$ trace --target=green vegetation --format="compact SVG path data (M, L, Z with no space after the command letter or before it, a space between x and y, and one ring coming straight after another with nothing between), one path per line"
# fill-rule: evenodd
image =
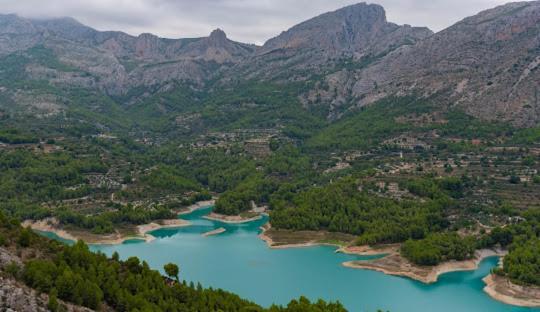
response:
M37 138L31 134L24 133L16 129L7 129L3 130L0 130L0 143L18 144L31 143L35 143L39 142L38 138Z
M178 282L179 280L179 268L176 264L170 263L169 263L164 266L164 270L166 273L170 278L175 278Z
M119 311L281 311L331 311L340 312L346 310L338 303L326 303L322 300L312 304L305 298L293 301L286 307L274 306L264 309L235 295L219 289L207 289L184 282L169 282L158 272L150 269L147 264L134 257L121 262L116 254L111 259L102 254L91 253L84 243L79 241L74 246L68 246L40 237L28 230L21 228L16 221L9 219L0 213L0 233L9 238L8 243L10 250L38 254L40 258L27 258L20 273L13 274L35 290L51 294L48 306L53 311L61 308L56 298L94 309L98 309L105 305ZM170 275L178 275L177 267L167 266ZM28 244L16 246L14 239L18 237L20 243L22 236Z
M496 269L495 272L501 275L506 276L517 284L534 285L540 286L540 224L540 209L535 209L525 213L523 216L525 221L519 222L504 228L497 228L483 238L480 243L482 247L489 246L500 246L509 248L509 253L505 256L502 269Z
M74 212L69 209L63 208L56 209L52 214L59 220L60 224L71 226L75 226L84 229L90 230L95 234L104 234L113 233L115 228L120 225L138 225L150 223L155 220L172 219L176 216L171 210L161 206L149 209L135 208L129 205L125 206L117 205L116 210L104 212L98 215L89 216Z
M404 241L410 238L423 238L427 233L444 229L448 225L442 214L443 209L448 203L446 199L432 200L422 203L411 201L398 201L371 194L368 186L361 186L354 178L345 178L323 187L316 187L295 195L284 192L275 194L271 200L273 210L270 215L272 225L276 228L280 228L296 230L318 230L322 229L330 231L354 234L359 236L357 242L362 245L367 244L394 243ZM358 191L360 187L366 188L362 191Z
M89 194L90 188L82 184L85 182L84 174L91 173L104 173L108 168L98 159L92 157L77 159L67 153L38 154L25 150L18 149L11 151L0 151L0 209L22 218L37 218L46 216L48 213L45 208L35 205L41 202L77 198Z
M359 113L350 115L334 124L330 125L306 141L306 148L312 151L344 151L354 149L367 149L376 145L396 134L413 129L412 125L395 122L394 118L402 115L411 110L420 113L430 111L430 107L414 98L389 98L362 109Z
M504 258L504 265L501 273L508 276L513 281L522 284L540 285L540 238L533 238L522 244L517 244L512 248L510 253Z
M459 261L472 258L476 249L475 239L472 237L461 238L457 233L437 233L428 235L426 238L419 240L409 240L404 243L401 248L402 255L412 262L419 265L427 265L432 266L448 260L457 260Z
M215 212L231 215L247 213L253 205L269 207L272 226L277 229L324 231L356 235L356 244L403 243L402 254L416 264L433 265L449 259L467 259L475 248L499 245L510 249L509 260L501 272L517 282L536 284L535 254L527 253L537 247L537 220L529 214L540 206L540 162L534 148L540 143L538 127L518 130L505 123L478 120L453 107L415 96L386 98L365 107L356 108L353 99L345 99L343 106L331 108L341 118L329 119L330 105L320 98L307 104L299 99L317 84L326 87L321 77L306 72L306 79L284 84L277 81L263 83L240 79L224 86L219 80L208 82L208 87L176 81L167 86L136 87L122 95L110 96L98 91L33 79L26 69L29 65L39 65L61 72L77 71L59 60L52 50L39 46L26 51L1 57L0 62L0 155L0 210L11 217L36 220L54 216L65 229L89 230L97 235L111 233L116 229L172 217L184 206L217 196ZM51 97L62 110L56 114L36 113L31 105L16 105L16 95L25 98ZM360 60L342 59L326 70L354 70L365 66L381 57L370 55ZM259 156L245 146L252 138L268 141L268 151ZM102 293L86 299L87 303L110 300L108 293L96 282ZM456 231L471 233L480 242L472 245L471 238L458 239ZM30 244L25 233L17 241L21 247ZM61 264L53 261L52 271L59 274ZM123 60L129 71L140 65ZM53 284L50 290L58 290L58 299L67 297ZM527 226L513 220L517 217L525 217ZM76 75L95 79L89 74L78 71ZM301 307L305 302L301 300L292 304ZM0 245L10 239L0 236Z

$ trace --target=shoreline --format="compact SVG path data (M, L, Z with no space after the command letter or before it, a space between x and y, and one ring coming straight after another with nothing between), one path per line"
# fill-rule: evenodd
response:
M21 226L25 228L30 227L33 231L46 232L52 233L61 238L67 240L75 241L76 242L78 238L64 230L58 228L49 223L57 223L57 221L52 221L56 219L50 218L46 218L48 219L38 220L39 221L26 220L21 223Z
M207 208L207 207L215 205L215 199L211 199L213 200L209 200L197 202L180 210L177 214L178 216L188 214L200 209Z
M474 259L459 261L454 260L445 262L433 267L421 267L410 263L399 254L400 244L376 246L339 246L338 244L322 243L314 240L306 243L275 245L275 241L266 232L271 229L270 222L260 227L261 231L259 238L267 243L268 248L275 249L300 248L325 245L338 246L336 253L367 256L384 255L381 259L349 261L341 263L344 267L376 271L384 274L409 278L427 284L432 284L437 282L440 275L451 272L468 271L473 271L478 269L479 265L484 259L495 256L499 257L503 257L507 254L507 250L489 249L476 250ZM483 279L486 284L483 290L493 299L510 305L526 307L540 307L540 288L533 288L516 285L504 278L490 274ZM399 266L376 266L382 261L389 257L393 257L399 259L398 264L406 263L408 267L404 269Z
M262 215L257 215L253 217L248 218L244 218L240 216L228 216L215 213L211 212L209 215L203 216L203 218L208 220L220 222L228 224L240 224L247 223L260 220L262 219Z
M259 239L263 240L266 244L268 248L273 249L283 249L302 248L306 248L318 246L330 246L339 248L334 252L337 252L344 247L336 243L329 243L321 242L316 240L310 241L304 243L278 244L269 236L265 233L272 228L271 227L270 223L266 223L266 224L260 227L261 233L258 235Z
M52 233L63 239L74 241L81 240L90 245L118 245L130 240L143 240L147 242L155 241L155 237L148 233L156 230L166 228L178 228L191 225L191 223L182 219L176 219L158 220L162 223L153 222L146 224L136 226L137 233L134 235L123 235L117 232L117 233L106 235L97 235L86 233L84 234L95 236L91 238L85 237L71 233L63 229L58 227L58 221L52 218L35 221L27 220L22 223L22 226L31 228L36 231Z
M346 246L342 244L322 241L314 239L301 243L292 243L278 244L267 233L271 228L270 222L260 227L261 232L257 237L264 241L269 249L305 248L319 246L330 246L337 247L335 253L341 253L366 256L373 255L384 255L383 257L371 260L359 260L343 262L342 266L349 268L377 271L384 274L405 277L427 284L431 284L437 282L440 275L451 272L476 270L481 262L486 258L495 256L504 257L507 251L487 249L477 250L473 259L461 261L448 261L432 267L424 267L412 264L399 254L399 244L370 247L371 246ZM53 218L49 218L37 221L26 220L21 224L25 227L29 227L37 231L54 233L60 238L73 241L82 240L91 245L117 245L129 240L142 240L150 242L156 239L150 232L165 228L177 228L192 225L189 221L181 219L160 220L147 224L135 226L137 235L123 235L117 232L110 235L97 235L93 238L84 237L60 228L57 220ZM483 280L486 285L483 290L493 299L510 305L526 307L540 307L540 288L533 288L516 285L512 283L507 279L490 273ZM240 220L223 220L209 215L202 218L232 224L240 224L260 220L262 215ZM178 213L180 216L212 205L214 200L197 203L189 206L187 210ZM206 237L220 234L226 231L225 227L200 234ZM95 235L88 233L84 233L88 235Z
M147 224L139 225L135 226L136 232L134 235L124 235L117 232L112 234L104 235L93 234L88 231L80 231L80 235L66 230L59 227L59 222L54 218L48 218L41 220L27 220L21 223L23 227L30 227L36 231L52 233L65 240L76 241L81 240L90 245L118 245L130 240L142 240L146 242L150 242L156 239L150 232L165 228L178 228L191 225L189 221L180 218L176 219L156 220ZM191 213L197 210L211 206L215 204L215 199L202 201L193 204L187 207L183 210L177 213L178 216Z
M482 290L492 298L498 301L511 305L525 307L540 307L540 287L529 287L517 285L513 283L508 279L504 277L496 275L492 273L481 280L487 285Z
M384 255L388 255L397 252L400 246L399 244L388 244L390 245L370 246L347 246L339 248L336 252L351 255L369 256Z
M369 249L365 252L355 252L351 254L366 255L371 255L384 253L389 253L384 257L379 259L360 261L352 261L344 262L342 265L349 268L358 269L374 270L389 275L406 277L427 284L431 284L437 282L439 276L446 273L462 271L472 271L477 269L480 263L486 258L496 256L502 257L506 255L506 251L487 249L477 250L473 259L459 261L451 260L432 267L426 266L419 266L411 263L399 254L399 247L393 246L382 249Z

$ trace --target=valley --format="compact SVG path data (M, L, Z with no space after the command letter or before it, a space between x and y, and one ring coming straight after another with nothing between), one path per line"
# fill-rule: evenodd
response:
M371 310L412 311L416 303L424 302L426 311L526 311L538 309L540 297L540 104L538 100L540 44L540 1L511 3L478 13L440 31L388 22L381 5L360 3L318 16L296 25L260 46L231 41L221 28L202 38L168 39L149 34L134 36L118 31L97 31L71 18L35 19L0 14L0 241L0 251L14 261L0 262L0 277L71 304L104 311L133 311L138 304L150 311L171 311L173 304L181 311L345 311ZM130 280L111 290L102 274L81 287L99 296L87 299L59 289L66 273L83 280L100 269L142 280L143 289ZM162 276L168 262L181 266L181 279ZM81 240L71 248L32 234L29 228L63 242ZM83 270L76 266L78 254L91 262ZM396 297L386 302L383 288L394 289ZM164 293L161 302L152 299L147 290ZM452 295L470 299L457 304ZM188 249L203 255L190 258ZM196 287L189 282L222 289ZM406 276L421 282L382 274ZM225 272L208 269L222 265ZM356 289L365 296L353 298Z

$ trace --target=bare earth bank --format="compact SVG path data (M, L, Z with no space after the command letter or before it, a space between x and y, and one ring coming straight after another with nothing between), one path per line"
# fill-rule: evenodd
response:
M134 239L142 239L148 242L156 238L147 233L162 228L176 228L191 225L188 221L180 219L160 220L147 224L136 226L134 229L135 234L123 234L119 232L107 235L98 235L85 231L70 231L63 229L55 218L49 218L37 221L26 220L21 224L25 227L30 227L34 230L45 232L51 232L64 239L76 241L78 240L82 240L90 244L101 244L108 245L121 244L127 240Z
M199 209L205 208L211 206L213 206L215 203L215 199L211 199L213 200L202 201L198 202L180 210L178 213L178 215L182 215L191 213Z
M509 279L494 274L490 274L483 279L486 284L484 291L496 300L512 305L528 307L540 307L540 287L522 286L514 284Z
M208 220L217 221L230 224L237 224L246 223L254 221L259 220L263 217L259 214L246 216L242 216L238 215L234 216L224 215L212 212L209 215L202 217Z
M367 269L379 271L391 275L403 276L420 281L424 283L433 283L437 281L439 275L450 272L457 271L467 271L477 269L480 262L487 257L496 256L503 256L507 253L505 251L486 249L476 251L475 257L473 259L461 261L448 261L435 266L420 266L413 264L399 254L399 245L392 245L379 248L374 248L364 247L367 249L352 250L348 248L343 249L342 252L363 255L371 255L384 253L389 255L382 258L363 261L351 261L343 263L344 266L359 269Z

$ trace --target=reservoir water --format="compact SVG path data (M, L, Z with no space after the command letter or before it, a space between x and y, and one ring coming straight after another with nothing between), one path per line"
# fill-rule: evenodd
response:
M345 268L340 264L345 261L367 259L363 257L335 253L335 247L325 246L289 249L270 249L257 236L266 219L245 224L231 225L203 219L204 215L210 212L210 207L181 217L192 222L192 226L175 229L162 229L152 232L157 239L149 243L138 241L128 241L121 245L90 246L93 250L103 252L110 256L116 250L123 259L134 256L146 261L153 268L162 270L164 264L173 262L179 265L181 279L200 283L204 286L225 289L267 307L273 303L284 304L302 295L312 299L339 300L350 312L366 311L419 312L425 311L450 312L485 311L494 312L511 311L520 312L540 311L540 309L523 308L507 305L494 300L482 291L484 284L482 280L498 262L498 257L486 258L475 271L449 273L442 275L437 283L428 285L405 278L385 275L374 271ZM227 232L204 238L201 234L224 226Z

